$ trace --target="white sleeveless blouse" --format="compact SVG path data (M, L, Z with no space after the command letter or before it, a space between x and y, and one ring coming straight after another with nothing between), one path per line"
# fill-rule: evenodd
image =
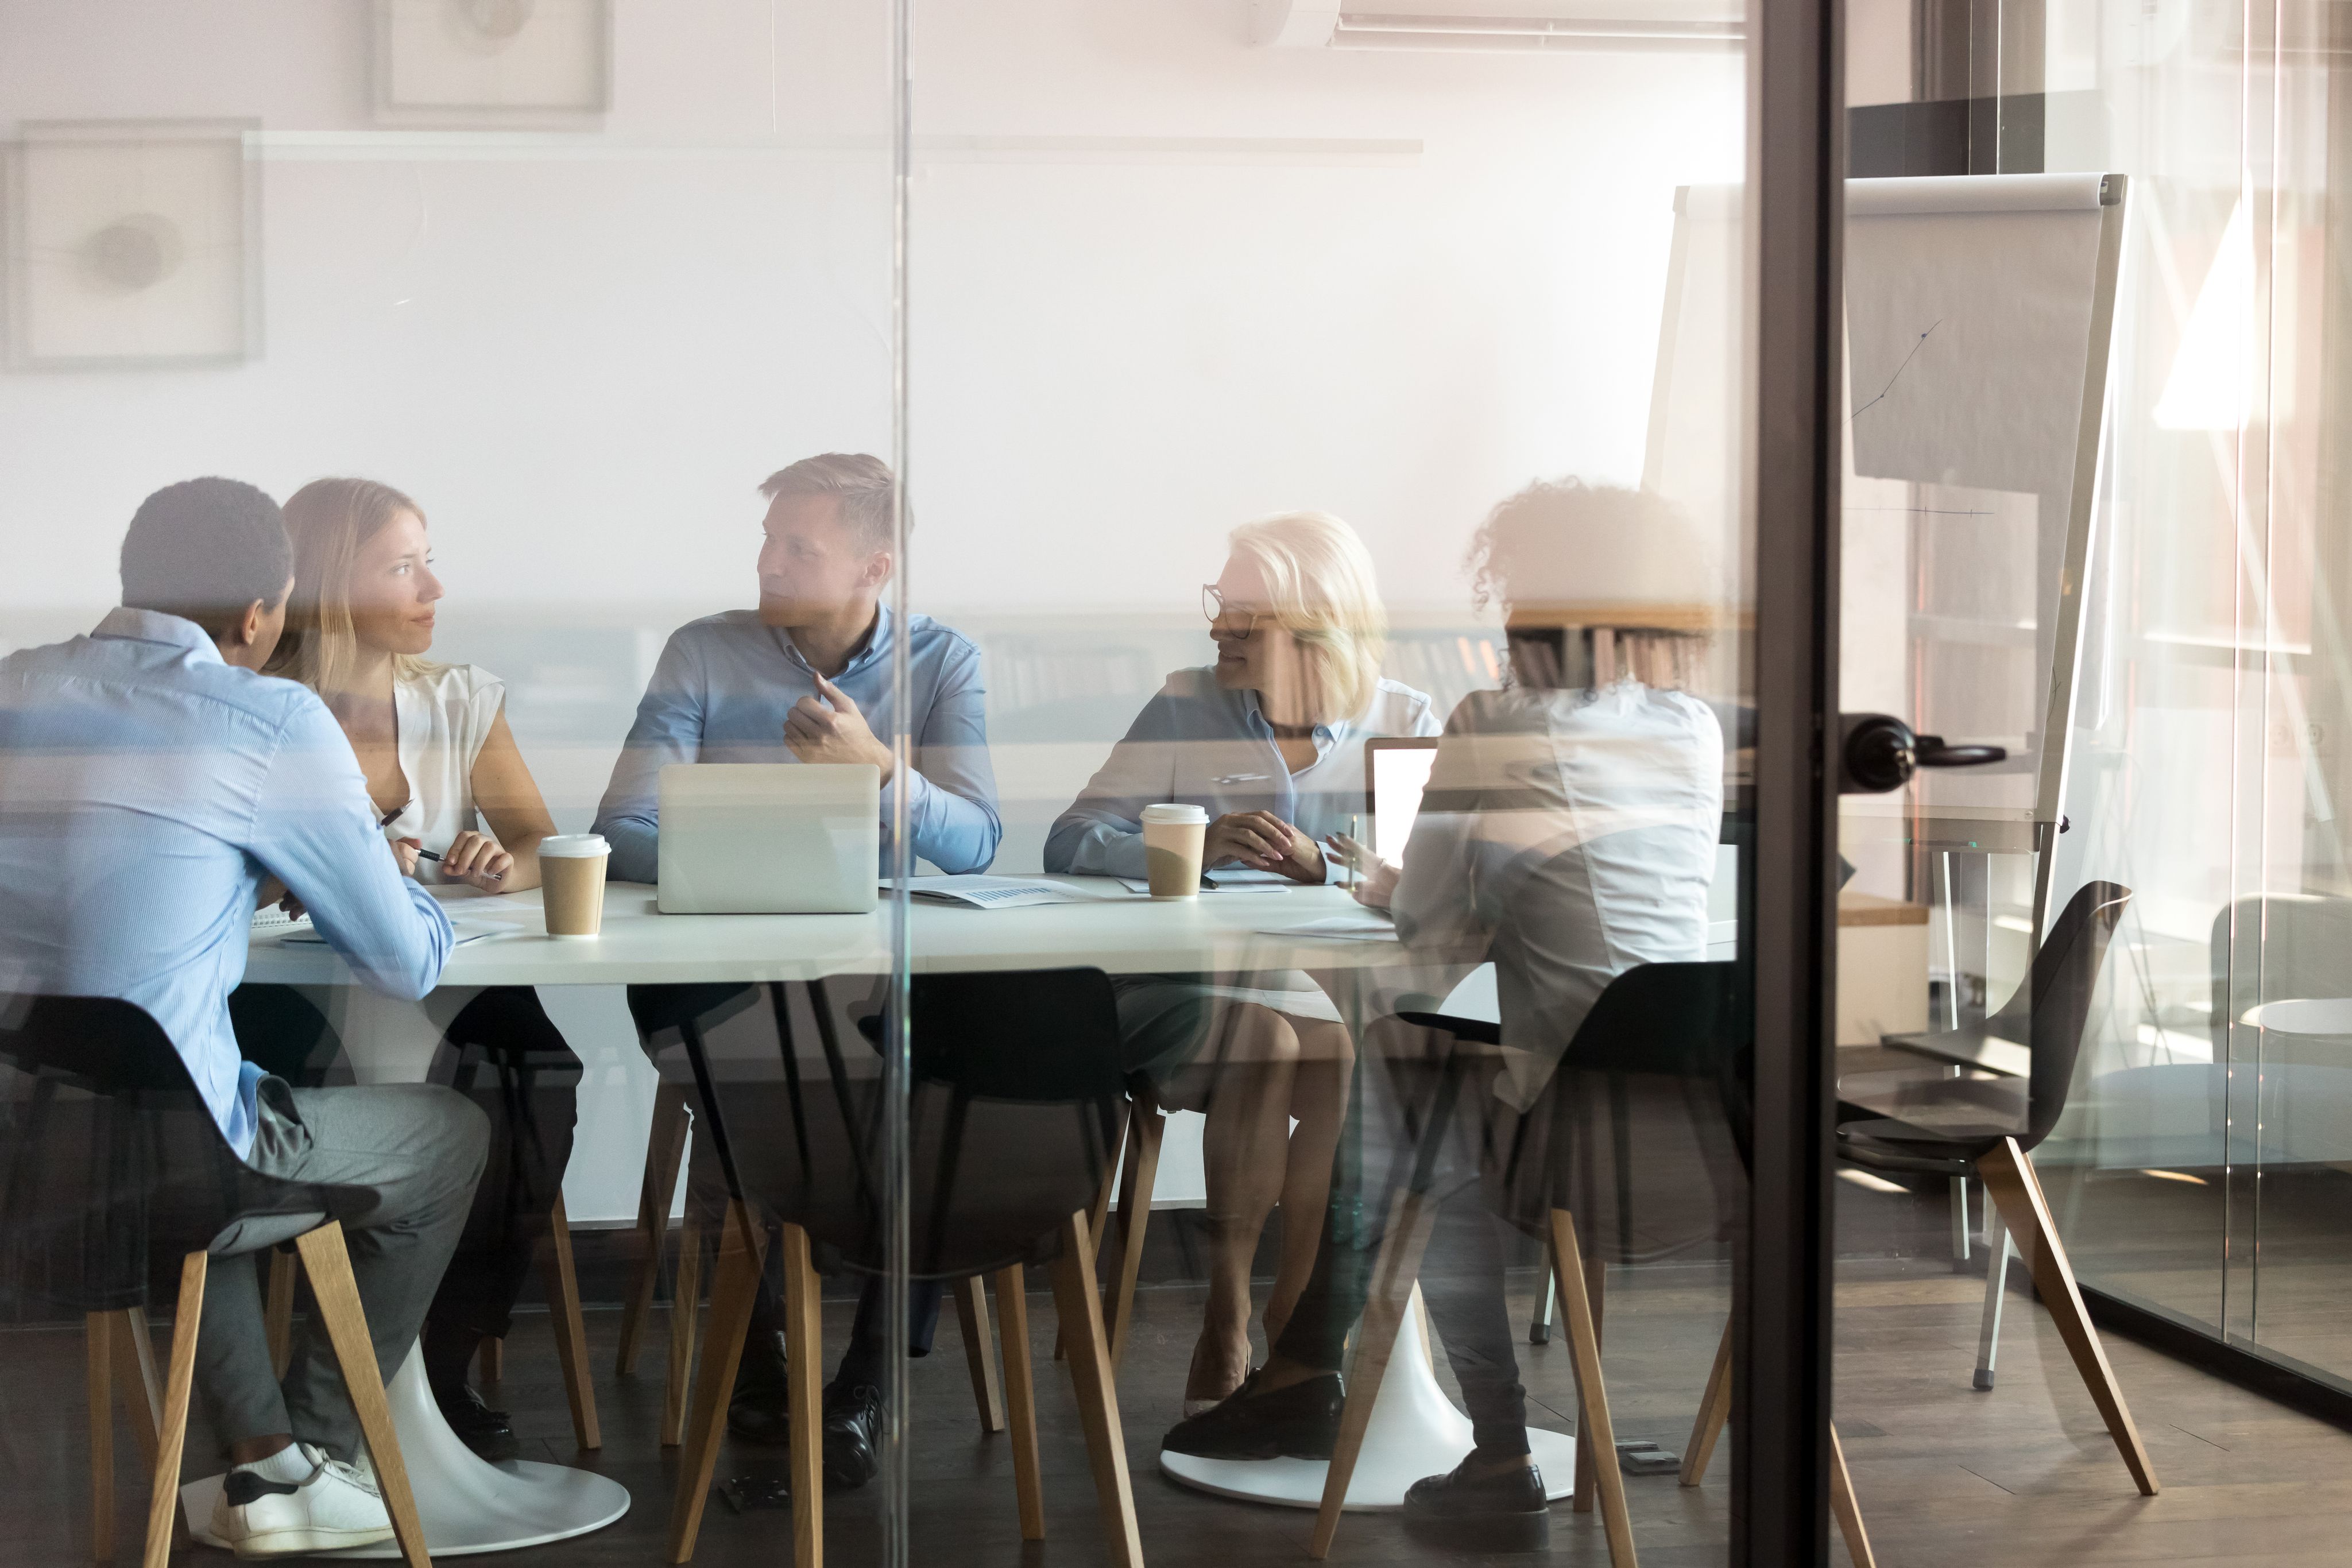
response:
M410 792L409 803L384 829L387 839L415 838L436 852L445 852L460 831L482 831L471 787L471 769L504 705L504 682L473 665L427 664L394 681L398 758ZM416 879L427 885L448 881L437 862L419 860Z

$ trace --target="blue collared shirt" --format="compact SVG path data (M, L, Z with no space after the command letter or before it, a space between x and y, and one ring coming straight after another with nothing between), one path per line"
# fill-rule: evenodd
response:
M785 631L763 624L756 611L733 611L695 621L673 633L656 667L593 824L612 845L611 873L615 879L651 883L658 877L658 772L672 762L788 763L797 760L783 740L784 718L801 697L818 696L815 674ZM882 789L883 864L887 866L894 797L904 780L914 853L949 873L976 873L992 863L1002 832L987 744L980 651L963 636L919 614L908 621L909 768ZM871 731L887 743L894 732L890 660L894 622L884 606L867 640L833 683L858 706Z
M1269 810L1318 843L1334 831L1354 831L1353 817L1365 805L1363 741L1371 737L1433 736L1442 727L1424 693L1382 679L1360 712L1348 719L1313 728L1317 758L1295 775L1287 768L1255 690L1223 690L1206 667L1177 671L1140 713L1076 800L1052 826L1043 855L1045 871L1142 877L1146 874L1140 818L1144 806L1158 803L1199 804L1214 819L1232 812Z
M140 1005L171 1038L226 1138L242 1158L254 1141L257 1069L240 1060L226 1000L245 972L257 892L266 874L277 877L309 907L318 929L371 988L414 1000L436 985L453 941L449 923L429 894L403 878L378 830L353 750L322 702L302 685L226 664L207 633L184 618L117 608L90 634L0 659L0 989L119 998Z

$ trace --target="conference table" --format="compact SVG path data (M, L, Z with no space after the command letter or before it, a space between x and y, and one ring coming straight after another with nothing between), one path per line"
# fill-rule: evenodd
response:
M898 915L887 898L871 913L848 915L662 915L652 886L615 882L606 887L601 934L591 938L547 936L538 891L491 897L467 886L436 887L458 935L436 991L420 1004L387 998L356 985L345 963L304 925L255 931L245 979L304 988L326 1001L357 1083L423 1082L446 1024L484 987L795 981L889 971ZM1113 973L1306 971L1357 1032L1406 995L1444 996L1477 961L1409 954L1384 924L1336 885L1207 893L1190 900L1155 901L1108 877L1020 878L1070 896L1071 902L978 909L915 900L908 912L911 967L917 973L1090 966ZM463 1446L440 1416L413 1351L387 1391L431 1552L448 1556L509 1550L584 1535L621 1518L631 1500L619 1484L587 1470L527 1460L489 1465ZM1349 1508L1394 1509L1411 1480L1451 1469L1471 1448L1469 1423L1442 1393L1416 1324L1385 1374L1370 1438L1349 1491ZM1161 1455L1171 1478L1220 1494L1313 1508L1319 1501L1324 1465L1302 1460L1224 1462ZM1574 1469L1572 1437L1536 1432L1539 1461L1565 1496ZM215 1475L182 1489L191 1527L203 1539L220 1479ZM340 1555L394 1558L387 1543Z

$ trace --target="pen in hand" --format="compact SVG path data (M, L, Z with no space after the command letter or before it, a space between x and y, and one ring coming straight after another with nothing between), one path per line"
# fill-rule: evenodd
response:
M408 808L404 803L384 814L379 823L379 830L388 827ZM416 852L420 858L440 863L444 859L443 854L423 847L420 843ZM502 873L478 873L482 880L491 882L503 881L504 877Z
M420 858L440 863L444 858L440 853L420 846L416 852ZM503 873L476 873L485 881L503 881Z

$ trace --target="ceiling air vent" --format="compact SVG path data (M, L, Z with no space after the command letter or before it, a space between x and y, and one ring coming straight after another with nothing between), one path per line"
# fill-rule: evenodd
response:
M1737 49L1744 40L1743 11L1737 0L1402 0L1392 9L1358 0L1254 0L1254 39L1265 47L1375 49L1501 51Z

